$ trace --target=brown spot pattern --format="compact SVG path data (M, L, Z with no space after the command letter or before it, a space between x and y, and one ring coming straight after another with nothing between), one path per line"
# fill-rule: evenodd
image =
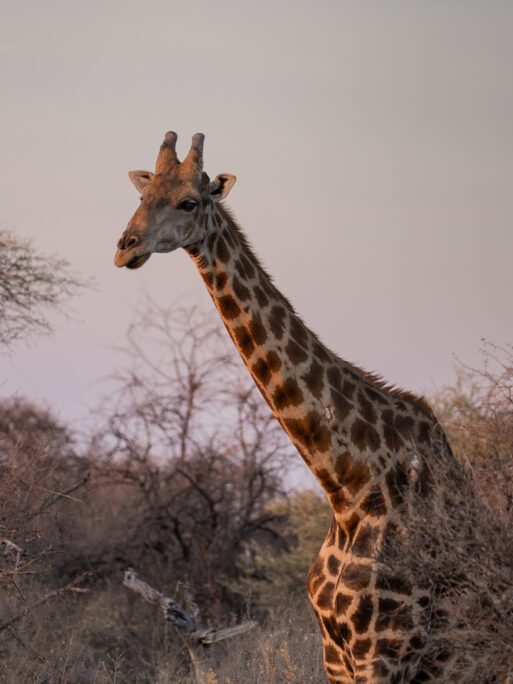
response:
M325 490L329 493L337 492L339 490L339 486L331 476L330 472L324 468L319 468L314 472L322 484Z
M383 429L383 433L386 445L390 451L398 451L402 447L404 443L402 439L397 430L384 424Z
M232 284L233 290L238 299L242 301L246 301L250 299L251 295L247 287L238 279L236 275L233 276Z
M299 345L303 346L307 346L308 336L305 327L297 317L292 317L290 324L290 332L292 337Z
M348 399L351 400L353 397L356 388L356 384L346 379L343 383L341 391L344 396Z
M424 443L428 443L430 440L431 426L425 421L421 421L418 426L418 438L419 442Z
M345 642L349 642L351 640L352 636L352 631L349 625L345 622L340 622L339 625L339 631L341 639Z
M276 372L281 368L282 362L280 358L276 352L271 350L267 354L266 359L270 369L272 373Z
M310 567L308 575L308 592L310 596L314 596L321 583L323 582L323 576L322 572L323 568L323 559L319 556L316 560L314 564Z
M331 357L324 346L320 342L316 341L313 346L313 355L318 359L323 362L330 361Z
M373 389L374 388L367 387L366 392L371 401L386 405L388 403L386 398L379 392Z
M334 511L338 512L342 512L346 508L348 501L342 489L340 489L334 493L329 496L330 504Z
M287 407L299 405L303 400L303 394L295 379L289 377L282 385L277 387L273 396L273 401L276 409L280 410Z
M262 322L260 315L258 313L253 316L249 325L250 332L256 344L259 345L264 344L267 339L267 333L265 328Z
M236 269L239 274L243 279L247 278L247 275L243 265L241 261L239 260L238 260L235 265Z
M360 597L357 608L351 617L353 627L356 633L361 634L365 633L368 629L373 615L373 602L371 594L366 594Z
M341 386L342 380L341 374L339 368L335 366L331 366L327 371L327 377L329 382L331 386L337 390L340 390Z
M214 278L212 273L210 272L202 272L201 274L203 279L205 283L209 289L212 289L213 283Z
M335 530L335 537L334 544L338 549L343 550L345 546L347 540L347 536L343 529L337 523Z
M363 463L354 460L348 451L338 455L335 465L335 472L340 483L354 496L370 479L370 472L368 467Z
M241 311L237 303L234 298L230 295L225 295L219 298L218 303L222 316L226 319L230 320L240 315Z
M331 400L333 405L335 409L335 413L338 420L343 421L350 413L352 409L352 404L344 398L338 390L331 388L330 391Z
M338 631L336 622L332 616L323 616L322 620L323 620L325 631L334 642L338 641Z
M260 358L252 365L252 371L259 381L264 385L268 383L271 377L271 371L269 365L264 359Z
M278 305L272 306L269 316L269 325L276 339L280 341L283 336L285 326L286 312L284 308Z
M371 575L371 569L368 565L358 564L350 561L343 569L341 575L341 580L347 587L356 591L366 588L369 583Z
M409 643L410 647L414 649L415 650L421 650L425 647L426 641L422 636L418 635L414 635L410 640Z
M413 627L413 621L411 611L408 605L402 605L401 607L392 612L382 613L378 611L378 615L376 621L376 631L382 631L387 629L394 630L411 630Z
M251 263L244 254L241 254L240 259L240 261L246 274L249 280L255 276L255 270L252 264Z
M324 647L324 658L326 662L337 663L339 660L338 651L334 645L327 643Z
M213 250L216 239L217 234L215 232L211 233L207 239L207 245L208 251L212 254L213 254Z
M322 610L326 610L332 607L333 601L333 595L335 586L333 582L326 582L319 592L316 599L316 605Z
M332 555L331 554L328 558L327 565L328 572L332 575L336 576L337 575L340 568L341 562L336 556Z
M322 452L326 451L330 445L331 439L330 433L327 427L321 424L320 416L314 411L310 411L304 419L285 419L284 424L287 430L291 435L293 439L299 442L307 448L315 447Z
M356 639L351 648L354 659L362 659L366 656L370 649L372 643L370 639L366 638L367 639Z
M247 358L251 356L254 350L255 346L253 340L249 334L248 330L243 326L239 326L233 329L236 342L242 354Z
M343 594L339 592L336 597L335 606L336 614L341 615L345 614L352 601L352 596Z
M269 299L260 286L256 286L253 291L256 297L258 303L261 308L265 308L269 302Z
M397 415L395 421L395 426L400 433L407 438L411 438L413 430L414 424L414 419L410 416Z
M354 539L355 532L360 522L360 518L357 513L353 513L350 518L344 521L345 526L348 538L352 543L353 537Z
M402 604L396 600L392 598L388 597L384 597L379 599L378 607L378 611L383 614L392 614L400 608Z
M229 260L230 254L226 243L221 235L218 236L216 243L216 257L222 262L226 264Z
M235 246L235 242L228 229L225 229L222 234L224 238L230 247L234 248Z
M351 548L352 553L364 557L371 557L376 539L376 530L371 524L362 524L357 533L352 543Z
M321 395L324 385L324 381L323 376L324 372L322 366L319 365L315 359L314 359L307 373L303 377L304 380L309 390L317 400Z
M377 419L377 416L374 408L372 404L361 390L358 393L358 401L359 409L360 413L364 420L370 423L375 424Z
M326 537L325 544L328 546L333 546L337 532L338 526L336 521L335 518L332 518L331 521L330 529L328 531L328 536Z
M295 365L297 365L307 360L308 354L291 339L286 346L285 350L291 362Z
M368 449L375 452L380 446L380 439L376 430L373 426L359 418L356 418L351 428L351 438L355 445L362 451Z
M380 655L392 659L397 659L400 653L402 641L395 639L378 639L376 646L376 655Z
M225 271L221 271L216 274L215 279L215 283L216 287L218 290L222 290L225 286L227 282L228 277L226 272Z
M392 502L394 506L400 506L404 500L405 495L408 484L408 477L405 469L401 464L397 464L394 468L390 469L386 476L386 481Z
M411 595L412 591L411 583L403 578L384 574L382 575L378 575L376 582L376 586L378 589L382 589L400 594Z
M373 516L379 517L387 513L386 503L381 489L379 485L374 486L361 504L361 509Z

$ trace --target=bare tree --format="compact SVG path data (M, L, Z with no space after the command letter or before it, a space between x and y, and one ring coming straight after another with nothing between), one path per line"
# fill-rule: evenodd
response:
M124 486L118 543L109 538L109 548L98 548L96 557L103 568L113 556L135 567L159 585L167 576L170 582L187 576L200 604L207 606L206 615L216 621L241 602L229 588L239 574L241 564L250 563L253 552L252 541L257 538L282 539L277 523L279 516L266 505L282 493L290 448L280 428L253 387L246 383L242 368L232 362L227 344L211 317L193 309L163 310L148 302L128 332L127 367L118 377L119 389L115 398L115 407L104 428L96 437L93 448L102 473L98 476L108 486Z
M68 262L53 256L40 255L30 241L19 238L11 231L0 228L0 346L8 347L18 340L30 338L33 334L51 332L51 324L48 317L50 310L60 309L69 297L77 293L86 284L71 272Z

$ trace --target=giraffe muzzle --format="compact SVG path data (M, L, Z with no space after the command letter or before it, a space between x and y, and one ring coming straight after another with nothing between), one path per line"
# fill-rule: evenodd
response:
M147 252L140 254L129 253L131 251L120 249L118 248L115 255L114 262L115 265L120 268L125 267L131 269L136 269L142 266L151 256L151 252Z

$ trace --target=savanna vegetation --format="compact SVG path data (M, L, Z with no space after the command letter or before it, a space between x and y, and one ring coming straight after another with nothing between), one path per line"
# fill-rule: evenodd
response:
M128 332L124 358L115 377L116 390L103 401L95 433L77 436L45 407L35 405L28 397L4 397L0 402L0 682L193 683L193 667L181 636L156 610L122 585L124 571L131 566L148 583L170 597L190 595L203 623L216 628L254 619L259 626L239 636L215 645L215 682L269 684L277 682L316 683L325 682L318 629L306 599L306 576L331 520L324 498L314 490L291 490L288 483L297 457L246 375L217 320L196 310L163 310L146 301ZM459 382L432 398L456 452L457 464L449 467L444 459L432 464L434 495L414 508L403 546L390 551L389 561L435 586L433 660L450 640L461 655L460 668L470 682L505 681L513 666L513 348L486 345L481 369L460 368ZM50 330L45 307L57 308L82 285L63 262L35 260L30 246L10 234L0 236L0 344L11 347L25 334ZM466 669L471 661L480 665L477 672Z

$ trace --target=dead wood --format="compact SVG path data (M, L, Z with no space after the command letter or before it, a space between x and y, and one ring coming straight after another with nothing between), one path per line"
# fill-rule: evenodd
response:
M147 602L158 605L162 611L166 620L172 623L177 630L186 648L192 664L197 684L216 684L218 680L215 674L213 654L209 648L211 644L243 634L258 625L255 621L247 621L237 625L220 629L203 626L199 620L199 610L187 589L183 591L185 598L185 604L183 605L174 599L166 596L140 579L134 569L130 568L125 572L123 585L142 596Z

